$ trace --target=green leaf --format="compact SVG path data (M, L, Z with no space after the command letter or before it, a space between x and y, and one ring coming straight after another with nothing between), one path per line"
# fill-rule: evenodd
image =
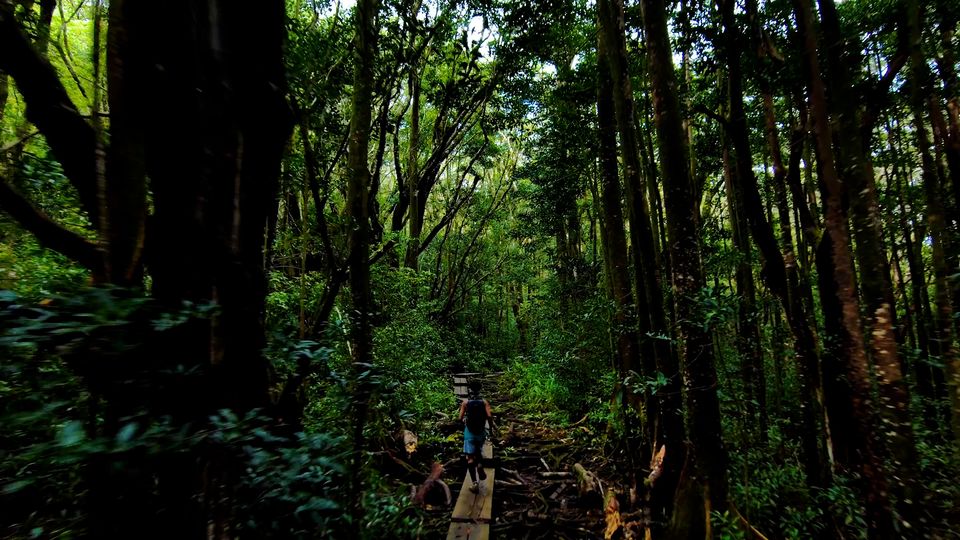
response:
M3 486L2 493L5 495L10 495L18 492L33 483L29 480L17 480L7 484Z
M58 440L59 443L64 446L72 446L77 444L84 440L86 435L81 421L74 420L69 422L64 426L59 435Z
M116 436L116 441L120 444L125 444L130 442L135 434L137 430L138 426L135 422L130 422L123 426Z

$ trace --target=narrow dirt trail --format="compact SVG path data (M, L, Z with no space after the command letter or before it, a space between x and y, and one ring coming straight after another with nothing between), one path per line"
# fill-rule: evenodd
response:
M477 378L482 382L484 395L491 403L497 428L490 452L494 459L485 459L489 484L486 498L464 492L469 485L462 459L444 471L444 480L456 491L453 495L457 503L451 515L446 539L514 538L519 539L575 539L604 538L605 527L602 497L602 481L596 481L596 490L582 492L573 466L578 463L589 472L604 466L604 460L585 444L595 436L588 428L578 425L559 428L533 418L524 418L520 406L512 401L509 394L512 384L500 375L457 374L453 381L456 394L465 394L466 379ZM458 437L453 433L457 454L462 447L462 434Z

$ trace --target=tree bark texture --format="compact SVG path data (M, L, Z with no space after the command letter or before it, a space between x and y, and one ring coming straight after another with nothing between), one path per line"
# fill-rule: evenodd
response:
M863 478L861 492L866 502L868 533L871 538L895 538L886 478L876 450L875 415L872 404L868 362L864 345L850 249L850 238L842 202L844 188L836 168L827 107L825 87L822 79L817 46L817 32L814 27L810 0L794 0L798 27L803 40L807 61L807 70L814 124L815 141L818 152L821 180L825 187L825 231L831 241L831 257L834 268L833 276L837 287L837 296L842 312L842 321L847 337L844 347L845 372L852 389L850 398L854 416L855 442Z
M821 414L818 396L820 390L819 361L812 319L803 308L801 286L794 258L784 256L774 234L773 228L765 215L763 201L754 171L743 93L740 57L744 49L740 42L741 31L735 21L733 0L722 0L720 7L724 30L724 46L727 69L727 96L729 107L728 131L734 151L733 175L737 183L736 193L742 197L742 210L762 260L761 274L768 289L775 294L781 303L794 336L797 354L798 370L804 389L802 406L803 416L803 461L808 482L812 485L824 485L826 476L819 435L818 418Z
M688 169L689 153L683 129L670 43L667 31L666 7L663 0L643 0L641 4L650 62L650 75L663 181L673 287L678 323L678 338L683 347L682 368L687 410L688 431L692 444L694 469L691 480L702 487L707 509L725 509L727 504L726 452L722 438L712 336L700 321L698 299L705 284L701 265L698 224L691 216L699 215L693 182Z
M374 72L377 50L377 20L379 0L360 0L355 7L356 26L355 51L356 56L348 150L348 169L349 179L347 196L348 218L350 224L348 265L350 272L349 280L352 300L351 331L353 374L352 414L354 455L351 476L351 492L353 496L351 511L358 534L362 527L362 468L365 443L364 431L371 390L367 374L372 367L372 341L369 251L369 217L368 213L370 174L368 162Z
M951 412L951 424L955 440L960 447L960 358L955 339L953 319L954 311L949 283L950 270L947 263L947 255L952 249L943 200L946 196L931 151L926 122L929 106L924 97L929 95L931 76L921 49L920 11L916 0L909 1L908 19L911 47L910 78L910 100L916 146L921 158L921 170L927 209L926 215L932 250L931 258L934 274L935 307L933 342L946 371Z

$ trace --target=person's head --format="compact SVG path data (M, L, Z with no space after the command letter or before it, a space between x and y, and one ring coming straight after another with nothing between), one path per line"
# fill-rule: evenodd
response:
M474 379L470 381L468 387L471 395L479 395L481 390L481 384L479 380Z

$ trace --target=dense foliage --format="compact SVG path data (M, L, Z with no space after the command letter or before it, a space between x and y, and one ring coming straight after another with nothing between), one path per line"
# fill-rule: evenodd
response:
M960 11L950 0L593 1L401 0L140 3L121 0L0 0L0 452L0 536L13 538L138 537L420 537L436 533L409 488L456 451L454 372L499 373L521 421L584 428L624 512L661 538L926 538L949 538L960 525L960 315L960 85L956 35ZM418 434L420 453L401 461L404 431Z

